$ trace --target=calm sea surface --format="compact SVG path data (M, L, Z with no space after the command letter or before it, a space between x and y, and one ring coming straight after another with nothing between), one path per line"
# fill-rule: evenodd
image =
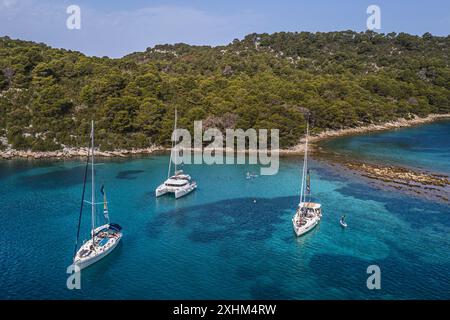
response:
M321 144L327 148L354 157L358 157L375 161L400 165L405 165L427 170L438 171L445 173L450 174L450 121L446 120L424 125L408 128L404 128L392 131L386 131L351 137L344 137L327 140Z
M0 161L0 298L5 299L328 299L384 299L425 298L450 299L450 205L374 188L355 176L346 174L323 162L311 161L313 195L323 206L324 213L321 224L305 237L295 238L290 221L297 204L302 159L285 157L281 161L279 174L272 176L260 176L251 180L245 179L246 171L259 172L258 166L236 165L185 165L184 169L194 177L199 186L195 192L176 201L171 197L154 198L154 190L167 174L168 156L152 156L143 158L106 161L97 167L98 189L103 181L109 196L111 219L124 227L123 241L108 257L84 270L81 276L82 290L67 290L66 285L66 269L71 261L75 239L84 168L81 161ZM389 132L331 140L329 146L356 156L430 169L450 174L450 122L440 122L429 125ZM368 266L374 264L381 268L381 290L368 290L366 284ZM87 209L83 217L82 238L88 238L90 218ZM337 222L342 214L347 214L348 229L343 230Z

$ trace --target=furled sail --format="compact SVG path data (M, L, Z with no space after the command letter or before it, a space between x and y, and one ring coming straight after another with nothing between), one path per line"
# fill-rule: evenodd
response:
M83 184L83 188L81 200L78 222L77 234L76 239L74 252L73 259L75 259L76 253L77 251L79 238L81 223L82 214L85 195L87 177L89 162L90 150L91 146L91 142L90 140L88 147L88 152L86 160L84 176Z
M306 192L307 194L311 194L310 179L310 171L311 170L307 169L306 185Z
M100 191L103 197L103 213L105 218L109 223L109 215L108 210L107 199L106 194L104 189L104 185L103 184Z

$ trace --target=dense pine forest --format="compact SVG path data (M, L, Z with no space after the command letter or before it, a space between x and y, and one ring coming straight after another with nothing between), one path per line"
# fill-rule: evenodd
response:
M117 59L89 57L78 52L51 48L44 44L10 39L6 37L0 38L0 150L10 144L16 149L40 151L58 150L65 146L84 146L88 137L90 119L96 120L98 142L104 150L168 144L174 120L174 108L179 110L179 127L192 129L194 120L204 120L204 127L233 128L280 128L281 147L288 147L297 143L305 128L305 117L309 115L314 132L379 123L399 118L450 112L450 37L437 37L427 33L422 36L405 34L343 31L324 33L298 33L252 34L224 46L161 45Z

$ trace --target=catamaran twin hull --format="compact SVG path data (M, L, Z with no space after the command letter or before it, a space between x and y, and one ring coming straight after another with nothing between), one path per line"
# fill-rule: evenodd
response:
M74 265L78 266L80 270L87 267L100 260L113 251L120 241L122 237L122 232L116 229L112 229L110 225L106 224L95 229L94 234L98 235L93 238L95 239L90 239L83 244L78 251L75 257L74 261ZM102 236L101 234L102 232L106 233ZM108 232L112 230L114 232Z
M180 187L176 186L168 186L165 184L160 185L155 191L156 197L158 197L168 193L173 193L175 196L175 198L179 198L185 195L186 195L196 189L197 187L196 183L190 183L190 184Z

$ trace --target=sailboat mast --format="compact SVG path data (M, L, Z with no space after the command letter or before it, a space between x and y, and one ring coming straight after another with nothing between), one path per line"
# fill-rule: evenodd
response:
M175 140L174 144L178 141L177 138L177 108L175 110L175 119L174 128L175 136ZM175 157L174 171L176 175L177 167L178 150L177 148L175 155L176 159Z
M92 149L91 156L91 174L92 178L91 185L92 189L91 202L91 216L92 228L91 233L92 239L94 238L95 222L95 180L94 159L94 122L92 119L91 126L91 145Z
M301 188L300 197L300 203L304 202L305 200L305 181L307 169L307 157L308 141L309 125L307 121L306 137L305 138L305 147L304 158L302 174Z
M90 150L91 148L90 143L89 141L88 148L88 152L86 160L84 175L83 184L83 190L81 200L79 215L78 222L77 234L74 252L73 258L74 260L77 252L79 238L81 223L82 214L83 210L85 193L86 188L86 184L88 172L90 154Z
M304 168L305 186L305 190L307 187L307 180L306 182L308 171L308 146L309 128L309 120L307 123L306 137L305 146L305 158L304 163L305 163ZM304 197L303 202L306 202L306 189L303 193Z
M174 146L174 141L172 141L171 148L170 157L169 159L168 174L167 178L169 179L170 177L170 172L172 160L172 154ZM177 141L176 131L177 127L177 109L175 109L175 120L174 125L175 139L173 140ZM176 159L175 161L175 173L176 171ZM171 141L172 139L172 134L171 136Z

